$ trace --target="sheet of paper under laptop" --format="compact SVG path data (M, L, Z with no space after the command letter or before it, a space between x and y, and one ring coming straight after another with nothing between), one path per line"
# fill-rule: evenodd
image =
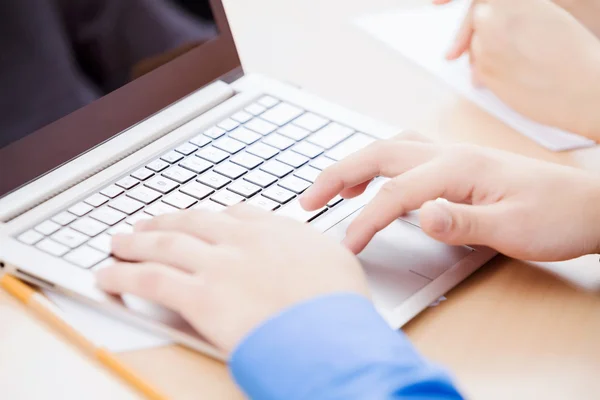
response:
M393 11L362 17L354 22L361 28L418 65L426 69L488 112L514 129L552 151L561 151L592 146L596 143L581 136L552 127L539 124L519 114L506 105L488 90L475 88L471 83L468 59L464 57L454 62L445 61L444 56L468 8L470 1L464 0L456 0L448 5L438 6L427 4L413 8Z
M150 333L135 327L125 322L121 321L99 312L64 295L50 291L44 290L44 294L62 311L62 315L70 325L76 329L88 339L96 344L105 348L112 352L126 352L164 346L173 342L170 339Z

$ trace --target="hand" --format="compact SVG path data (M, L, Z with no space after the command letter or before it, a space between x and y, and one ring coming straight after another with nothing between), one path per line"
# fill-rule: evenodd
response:
M600 114L597 109L600 102L600 41L567 12L552 2L545 0L477 0L473 4L452 48L448 51L447 58L453 60L468 51L471 59L473 79L476 84L487 87L506 103L519 112L536 121L580 134L600 141Z
M540 261L564 260L600 251L600 179L583 171L539 161L508 153L463 144L443 145L400 138L378 142L323 171L314 184L301 198L301 203L307 210L320 208L338 194L348 198L360 195L375 176L383 176L391 178L348 228L344 244L355 253L361 252L376 233L407 212L421 208L420 221L423 231L435 239L453 245L486 245L512 257ZM434 201L440 197L449 201Z
M229 354L240 341L256 327L285 308L321 295L337 292L350 292L368 296L367 284L360 265L356 258L338 243L305 225L261 211L243 204L218 213L190 211L166 215L138 223L132 235L115 236L112 245L115 256L125 261L97 272L97 282L100 288L115 294L130 293L163 305L181 314L196 329L222 350Z
M600 37L600 0L554 0L553 2L560 7L564 9L572 15L598 37ZM453 0L433 0L433 4L440 5L449 3Z

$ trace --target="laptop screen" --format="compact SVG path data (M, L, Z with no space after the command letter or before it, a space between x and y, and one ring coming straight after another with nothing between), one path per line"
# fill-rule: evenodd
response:
M20 0L0 2L0 91L0 197L70 160L182 97L235 69L240 64L221 1L194 0Z

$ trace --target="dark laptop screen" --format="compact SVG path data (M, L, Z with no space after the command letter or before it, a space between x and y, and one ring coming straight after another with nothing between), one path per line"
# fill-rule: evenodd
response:
M73 158L189 93L237 67L239 62L220 0L20 0L0 2L0 167L0 197Z

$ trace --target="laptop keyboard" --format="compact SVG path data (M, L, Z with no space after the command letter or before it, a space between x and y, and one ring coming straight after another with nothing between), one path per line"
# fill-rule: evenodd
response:
M211 128L183 143L147 164L18 236L18 240L82 268L90 268L110 262L111 235L132 232L134 224L140 220L185 209L205 209L215 211L243 202L306 222L311 222L342 202L339 196L322 209L312 212L303 211L296 198L312 184L322 170L374 141L370 136L270 96L265 96Z

